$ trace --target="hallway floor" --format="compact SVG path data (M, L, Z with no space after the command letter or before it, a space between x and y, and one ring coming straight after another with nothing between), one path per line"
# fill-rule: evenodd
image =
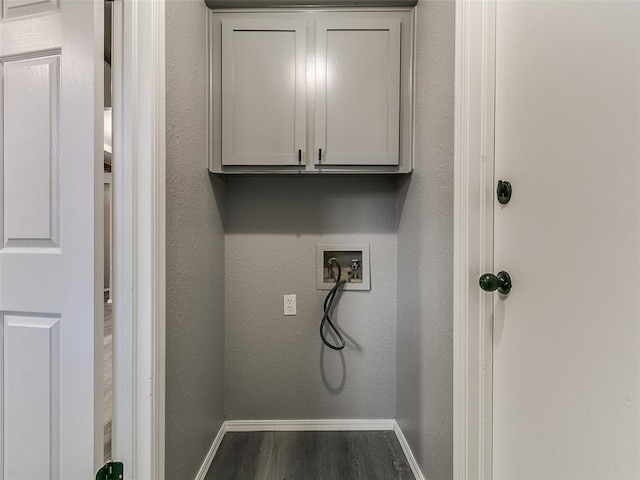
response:
M354 480L358 479L375 480L415 480L401 447L394 433L390 431L353 431L347 432L234 432L226 434L217 452L205 480Z
M105 462L111 461L112 416L113 370L113 333L112 304L105 301L104 306L104 402L103 406L104 410L104 456Z

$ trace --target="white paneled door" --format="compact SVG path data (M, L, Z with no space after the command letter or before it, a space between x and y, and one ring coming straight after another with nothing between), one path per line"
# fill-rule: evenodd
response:
M495 271L508 270L514 285L507 297L495 295L494 327L493 472L494 479L640 479L640 1L498 1L497 6L495 179L511 181L514 196L506 206L495 203Z
M0 0L0 461L0 480L85 480L93 478L102 458L102 389L101 385L102 329L102 118L103 78L102 67L103 3L90 0Z

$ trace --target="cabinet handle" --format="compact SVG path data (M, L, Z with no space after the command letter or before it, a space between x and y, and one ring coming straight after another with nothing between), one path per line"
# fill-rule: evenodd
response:
M319 155L318 160L320 163L322 160L322 150L320 147L319 151Z
M300 165L302 162L302 151L300 148L298 151L298 161Z

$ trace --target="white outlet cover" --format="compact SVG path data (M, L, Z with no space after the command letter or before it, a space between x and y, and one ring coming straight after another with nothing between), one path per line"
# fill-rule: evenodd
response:
M333 282L325 282L324 275L324 264L325 252L362 252L362 257L361 272L362 279L361 283L347 283L341 288L344 290L353 290L368 291L371 289L370 284L370 249L369 244L317 244L316 273L316 286L317 290L330 290L336 284Z
M285 316L295 316L297 313L296 298L296 294L290 294L288 295L284 295L283 306L283 312Z

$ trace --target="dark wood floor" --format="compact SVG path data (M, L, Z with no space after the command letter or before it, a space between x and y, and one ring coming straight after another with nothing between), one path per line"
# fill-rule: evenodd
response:
M207 475L206 480L387 480L415 480L399 443L394 433L389 431L369 431L367 432L269 432L227 433L218 450Z
M105 462L111 461L112 427L112 413L113 375L113 360L112 356L113 348L113 338L112 303L105 302L104 305L104 406L104 456Z

